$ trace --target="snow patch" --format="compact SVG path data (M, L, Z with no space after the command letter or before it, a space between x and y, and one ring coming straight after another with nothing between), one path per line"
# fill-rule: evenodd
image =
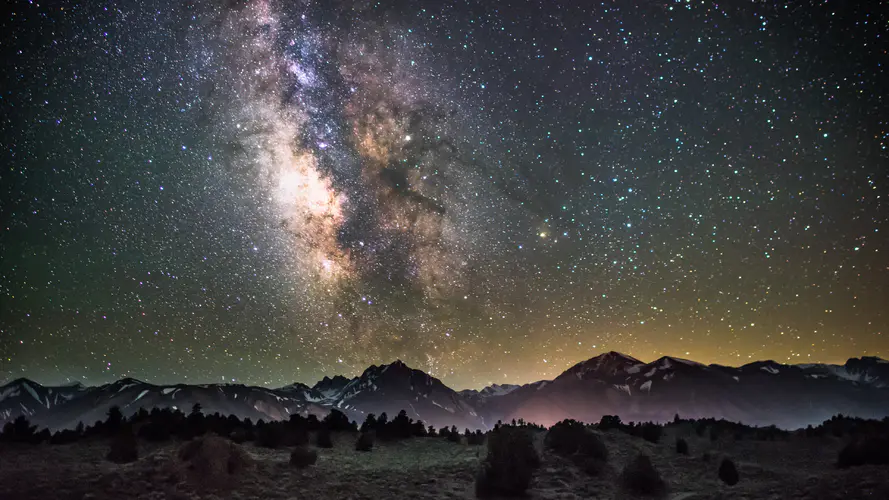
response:
M119 393L130 387L132 387L138 385L138 383L126 383L128 384L123 384L118 390L117 392Z
M434 405L439 407L450 413L454 413L454 410L443 406L432 400L432 402Z
M486 397L495 396L500 396L508 394L513 391L520 387L516 385L505 384L505 385L494 384L484 388L478 393L481 395Z
M167 395L177 390L176 388L167 387L162 389L162 393L163 395Z
M652 385L652 381L650 380L648 380L640 386L640 390L644 390L650 392Z
M645 374L643 375L646 377L650 377L654 375L657 371L657 369L658 368L654 367L652 369Z
M22 381L22 385L38 403L43 404L40 398L36 392L28 383Z
M780 371L776 368L771 366L762 366L761 369L762 370L774 375L778 374L779 372Z
M859 372L849 372L845 366L827 365L828 371L839 378L849 381L871 383L878 378L868 374Z
M626 373L629 374L635 374L641 371L641 368L645 365L643 364L638 364L630 367L626 369Z
M629 385L623 384L620 385L616 384L612 386L618 390L624 392L629 395L632 395L631 392Z
M319 402L323 400L325 398L318 398L311 395L309 391L304 391L303 394L305 400L311 402Z
M737 382L739 382L739 376L732 376L733 379Z
M146 390L141 391L137 397L133 400L133 404L144 396L150 391L146 389Z
M18 396L20 392L18 387L5 387L0 394L0 401L2 401L8 397L13 397Z

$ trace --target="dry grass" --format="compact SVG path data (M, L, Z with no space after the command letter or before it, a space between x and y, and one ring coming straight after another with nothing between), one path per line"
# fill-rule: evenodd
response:
M140 460L125 465L105 461L109 441L99 440L54 446L6 446L0 449L0 499L116 499L175 500L234 498L299 499L474 498L474 478L485 449L450 443L443 439L415 439L402 442L377 442L370 453L355 452L354 436L334 436L334 448L318 450L318 461L313 467L301 470L289 466L290 449L264 449L248 444L241 446L254 466L243 469L225 492L191 481L177 453L182 443L157 444L140 441ZM531 499L628 498L618 483L619 472L637 453L646 453L669 486L671 499L820 499L889 498L889 475L885 466L868 466L839 470L834 465L842 440L831 438L794 439L787 442L722 441L715 443L687 432L668 429L658 445L611 430L602 435L610 453L609 466L593 478L567 460L542 450L543 433L536 437L542 461L528 492ZM723 456L733 459L739 469L741 481L731 488L721 482L716 473ZM692 452L689 457L675 454L675 437L685 437ZM699 456L708 449L715 459L704 463Z

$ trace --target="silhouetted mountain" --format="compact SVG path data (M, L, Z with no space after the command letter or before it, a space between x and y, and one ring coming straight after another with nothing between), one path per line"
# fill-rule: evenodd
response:
M493 384L480 390L470 389L469 388L458 392L465 400L474 405L481 404L487 398L505 395L521 387L520 385L510 384Z
M885 376L880 371L887 363L877 358L852 359L844 365L784 365L771 361L754 362L737 368L717 365L707 365L675 357L663 357L651 363L644 363L614 351L575 365L551 382L530 384L501 397L485 399L478 405L484 420L522 418L548 426L567 417L589 422L598 421L602 415L619 415L625 421L666 421L676 414L692 418L713 417L759 425L775 425L792 428L818 423L838 413L879 419L889 414L889 391L884 384Z
M325 398L329 399L334 398L341 393L344 387L352 380L340 375L337 375L332 378L326 376L312 388L322 394Z
M385 411L391 418L402 409L406 410L408 417L438 426L451 425L475 429L485 427L472 406L459 394L446 386L438 379L418 370L412 369L399 360L388 365L372 366L365 370L361 376L351 380L329 399L327 403L347 413L353 419L361 421L370 413L378 415Z
M889 415L889 362L875 357L852 358L843 365L816 364L786 365L771 361L759 361L736 367L703 364L679 358L666 356L649 363L615 352L608 352L572 366L553 380L521 385L493 385L483 389L455 392L438 379L399 362L367 368L360 376L350 379L342 376L326 377L311 387L299 382L276 389L229 384L155 385L129 378L96 387L79 386L46 387L26 379L17 379L0 388L0 421L7 421L24 414L35 424L57 428L74 427L80 420L88 424L105 418L109 407L119 406L126 416L141 408L168 407L188 411L198 402L205 413L234 414L241 418L273 420L290 418L291 413L325 415L334 407L361 423L368 413L395 415L404 408L410 417L436 426L455 425L472 429L491 427L495 421L521 418L547 426L566 417L594 423L604 415L618 415L625 421L668 421L675 414L692 418L714 417L758 425L775 425L792 428L818 423L838 413L875 419Z
M87 389L78 383L56 387L46 387L25 378L19 378L8 383L0 389L0 422L13 420L22 414L31 420L35 414L51 410L81 395Z

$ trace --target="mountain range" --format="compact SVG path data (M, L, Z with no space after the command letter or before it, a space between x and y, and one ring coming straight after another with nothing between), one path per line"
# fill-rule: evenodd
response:
M397 361L387 365L371 366L358 377L328 376L312 386L296 383L275 389L234 384L156 385L130 378L95 387L81 385L45 386L24 378L11 381L0 388L0 424L23 415L37 425L54 429L72 428L82 421L87 425L104 419L110 407L119 406L127 416L140 408L171 407L187 412L198 402L206 413L234 414L241 418L272 420L285 419L294 414L324 416L334 407L360 423L369 413L394 415L404 408L410 417L436 426L455 425L459 428L488 429L497 421L521 418L547 426L566 418L596 423L603 415L618 415L625 421L668 421L676 414L689 418L722 418L754 425L771 425L791 429L819 423L836 414L880 419L889 415L889 361L874 357L851 358L844 364L783 364L763 360L738 367L705 364L674 357L663 357L648 363L617 352L607 352L573 366L554 379L520 385L493 385L480 390L454 391L435 377Z

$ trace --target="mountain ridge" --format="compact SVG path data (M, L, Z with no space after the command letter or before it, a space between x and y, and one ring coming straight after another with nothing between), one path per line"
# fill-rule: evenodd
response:
M237 384L154 384L128 377L104 385L86 387L78 383L47 387L27 378L17 378L0 387L0 423L22 415L45 427L63 428L102 419L110 406L119 406L126 413L133 413L140 408L169 407L186 411L197 402L207 412L229 413L255 419L285 419L294 414L314 414L322 416L334 408L361 422L369 413L394 415L403 408L412 418L436 425L453 425L469 428L488 428L498 420L521 418L547 425L568 417L591 422L606 414L618 414L625 420L669 420L676 412L684 416L724 418L758 424L791 427L816 423L837 413L868 417L889 416L889 361L875 356L852 357L843 365L818 363L782 364L771 360L755 361L736 367L708 364L666 355L648 363L611 350L575 364L552 379L525 384L493 384L482 389L453 390L436 377L396 360L388 364L370 366L352 379L341 375L323 378L311 386L298 382L275 388Z

